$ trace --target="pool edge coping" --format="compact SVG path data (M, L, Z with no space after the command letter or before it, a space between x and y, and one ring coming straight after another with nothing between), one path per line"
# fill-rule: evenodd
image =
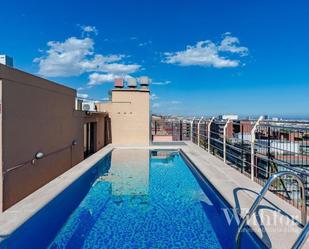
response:
M105 156L111 152L115 148L111 145L107 145L107 146L103 148L89 157L74 166L62 174L55 178L20 201L11 207L0 214L0 243L10 236L21 226L28 221L31 217L37 213L64 191L68 187L89 170Z
M246 176L224 162L217 157L209 153L193 143L189 141L183 150L181 149L195 167L199 171L223 198L232 208L237 209L237 208L234 202L234 197L223 188L220 185L230 185L231 187L246 188L259 192L263 187L257 183L252 181ZM281 237L281 244L276 233L277 232L268 231L265 225L266 235L275 237L276 240L272 240L268 241L267 239L260 235L260 227L255 225L247 224L250 228L261 241L269 248L269 242L271 242L271 248L290 248L290 246L295 240L301 229L294 223L292 229L294 234L287 237ZM279 209L290 215L300 214L300 211L293 206L269 191L266 193L266 198L272 205L266 204L272 207L279 207ZM246 203L250 205L244 208L249 208L255 199L255 198L246 193L241 197L246 200ZM213 172L217 170L216 174L220 173L224 179L219 185L217 176L214 176ZM201 162L204 158L201 159L199 152L207 157L207 161ZM309 240L304 245L303 249L305 248L309 248ZM245 212L238 213L241 218L244 218ZM231 177L230 174L237 175L238 179ZM283 224L278 224L277 226L282 228ZM242 187L243 182L249 183ZM261 204L262 204L268 201L263 200ZM211 164L218 164L214 166Z

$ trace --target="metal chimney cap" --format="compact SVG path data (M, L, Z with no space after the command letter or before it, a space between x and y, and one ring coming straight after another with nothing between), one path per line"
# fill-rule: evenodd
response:
M133 78L128 78L127 81L128 87L133 88L137 87L137 83L136 79L132 77Z
M123 88L124 86L124 82L123 78L115 78L114 81L114 86L117 88Z
M139 78L139 82L141 86L148 86L150 81L149 79L150 78L146 76L142 76Z

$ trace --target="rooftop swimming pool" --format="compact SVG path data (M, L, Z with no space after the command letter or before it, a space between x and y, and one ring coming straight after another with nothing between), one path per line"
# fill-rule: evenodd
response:
M75 182L19 229L10 237L1 243L0 248L48 248L52 249L69 248L82 248L88 249L105 248L197 248L234 248L234 240L237 227L236 219L228 205L213 188L208 181L201 176L197 170L181 152L164 150L152 151L141 149L115 149L90 169ZM242 238L242 248L259 248L263 247L255 235L247 231ZM46 230L36 231L41 223L46 222Z

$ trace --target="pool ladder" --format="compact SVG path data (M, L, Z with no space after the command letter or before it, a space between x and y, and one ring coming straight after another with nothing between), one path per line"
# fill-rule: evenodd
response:
M292 249L301 249L304 244L309 234L309 223L307 223L307 211L305 191L305 187L303 182L301 178L296 174L292 172L287 171L283 171L275 174L270 177L256 199L255 200L249 211L241 222L238 228L235 239L236 244L236 248L239 249L241 244L240 235L247 222L252 216L269 189L271 185L275 180L284 176L290 176L294 177L299 184L301 189L301 221L304 227L301 233L293 244Z

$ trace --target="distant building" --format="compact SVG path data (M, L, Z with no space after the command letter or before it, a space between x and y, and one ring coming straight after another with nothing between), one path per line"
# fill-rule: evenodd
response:
M13 58L6 55L0 55L0 64L3 64L7 66L13 67Z
M257 149L258 152L262 154L266 154L269 152L275 154L277 155L275 156L282 155L289 156L291 157L292 155L295 156L295 154L300 154L300 147L299 143L287 141L269 140L271 141L269 141L265 139L259 139L259 146ZM270 143L269 149L268 147L268 143Z
M239 116L238 115L230 114L224 114L226 115L221 115L220 114L219 119L226 120L228 119L233 120L238 120L239 118Z

